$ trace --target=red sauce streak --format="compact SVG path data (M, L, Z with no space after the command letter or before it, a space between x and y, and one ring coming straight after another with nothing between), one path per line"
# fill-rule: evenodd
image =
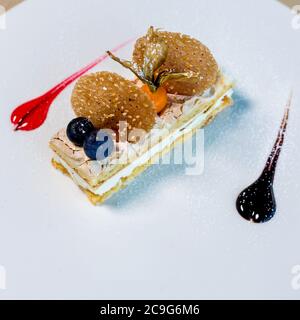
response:
M47 117L48 112L51 105L57 96L70 84L92 68L109 57L107 54L104 54L80 70L64 80L60 83L45 93L40 96L22 104L13 111L11 115L11 121L14 126L14 130L30 131L39 128L45 121ZM117 51L124 47L132 41L132 38L114 48L112 51L116 52Z

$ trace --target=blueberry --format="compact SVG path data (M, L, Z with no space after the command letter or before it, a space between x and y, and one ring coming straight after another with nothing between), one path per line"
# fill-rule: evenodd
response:
M83 147L86 155L92 160L102 160L106 158L111 155L114 150L114 141L111 134L104 130L93 130L95 131L91 132L84 142Z
M78 118L73 119L69 124L66 131L68 137L70 141L74 143L77 147L78 146L82 147L85 139L94 129L94 127L92 123L86 118L82 117L78 117Z

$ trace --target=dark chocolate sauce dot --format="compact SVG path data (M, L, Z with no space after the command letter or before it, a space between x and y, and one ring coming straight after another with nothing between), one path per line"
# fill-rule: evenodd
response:
M236 204L237 209L240 215L247 220L257 223L266 222L273 218L276 211L276 201L274 196L272 176L269 172L263 172L260 178L251 185L241 192L237 199Z

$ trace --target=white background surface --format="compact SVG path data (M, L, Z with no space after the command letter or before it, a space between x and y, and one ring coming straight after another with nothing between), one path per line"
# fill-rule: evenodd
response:
M0 151L1 196L0 201L0 264L6 268L6 290L0 290L0 299L15 298L256 298L300 298L300 292L292 288L292 266L300 264L300 220L299 203L300 153L299 149L300 89L300 31L291 28L292 14L287 8L274 1L198 0L174 1L86 1L30 0L19 5L7 14L7 30L0 30ZM64 78L112 47L133 36L143 34L150 24L174 31L190 34L204 42L212 50L223 69L237 81L236 105L222 114L205 131L205 170L201 176L186 176L183 167L171 166L155 166L140 177L129 187L100 207L93 207L73 183L50 166L51 153L48 147L48 139L73 117L69 102L72 85L55 100L46 124L37 131L26 133L12 131L9 119L10 113L15 106L42 93ZM271 222L261 225L250 224L239 217L235 209L235 200L238 193L259 175L276 135L291 86L294 88L294 97L287 137L274 183L279 211ZM114 63L107 61L94 69L99 70L109 69L124 72ZM123 56L129 55L129 48L119 53Z

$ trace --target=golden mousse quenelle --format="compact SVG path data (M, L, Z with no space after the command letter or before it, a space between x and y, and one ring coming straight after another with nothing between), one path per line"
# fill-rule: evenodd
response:
M136 78L127 79L115 73L105 71L89 74L79 79L74 88L71 99L71 103L76 117L63 129L56 133L50 141L50 146L54 153L52 164L59 170L69 175L78 186L85 192L93 204L100 203L125 186L134 178L177 144L192 136L196 130L209 124L223 109L232 104L232 82L222 73L209 49L197 40L183 34L158 30L150 27L146 35L136 41L131 60L125 60L108 51L109 56L123 67L130 70Z

